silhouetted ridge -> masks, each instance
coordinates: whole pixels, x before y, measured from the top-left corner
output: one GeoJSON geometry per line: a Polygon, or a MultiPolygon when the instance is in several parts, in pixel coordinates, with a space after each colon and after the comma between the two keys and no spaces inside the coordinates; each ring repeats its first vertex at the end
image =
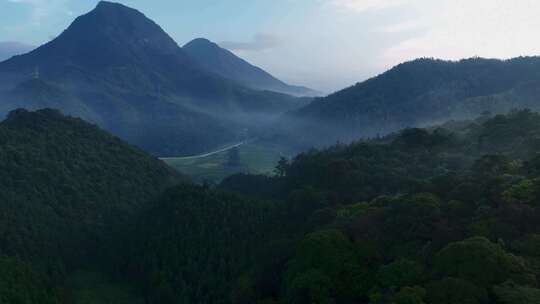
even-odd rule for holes
{"type": "Polygon", "coordinates": [[[186,44],[184,47],[188,48],[197,47],[212,47],[219,48],[219,46],[215,43],[205,38],[196,38],[186,44]]]}
{"type": "Polygon", "coordinates": [[[126,6],[122,4],[117,2],[107,1],[99,1],[95,9],[98,10],[102,9],[111,10],[125,10],[138,11],[134,9],[126,6]]]}
{"type": "Polygon", "coordinates": [[[184,45],[183,49],[196,61],[205,69],[226,78],[237,82],[251,88],[261,90],[266,90],[301,96],[309,96],[320,95],[316,91],[303,87],[289,85],[278,79],[262,69],[251,64],[227,50],[222,48],[217,44],[205,38],[197,38],[184,45]]]}
{"type": "Polygon", "coordinates": [[[29,111],[25,109],[15,109],[9,113],[4,121],[0,123],[0,126],[4,126],[12,128],[26,128],[41,131],[45,131],[53,127],[53,126],[58,127],[62,125],[66,127],[80,126],[96,128],[94,126],[87,123],[80,119],[64,116],[59,110],[47,108],[35,111],[29,111]]]}

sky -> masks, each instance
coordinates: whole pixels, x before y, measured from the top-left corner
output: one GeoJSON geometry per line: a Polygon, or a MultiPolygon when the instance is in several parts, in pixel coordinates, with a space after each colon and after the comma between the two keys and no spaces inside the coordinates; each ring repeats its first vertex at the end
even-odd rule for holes
{"type": "MultiPolygon", "coordinates": [[[[325,92],[332,92],[377,75],[397,64],[420,57],[430,57],[453,60],[477,56],[503,59],[525,55],[540,55],[540,1],[536,0],[151,0],[118,0],[123,4],[136,8],[158,23],[181,45],[197,37],[208,38],[281,79],[292,84],[303,85],[325,92]]],[[[22,45],[39,45],[55,37],[72,22],[75,17],[91,10],[97,4],[98,0],[0,0],[0,45],[22,45]]]]}

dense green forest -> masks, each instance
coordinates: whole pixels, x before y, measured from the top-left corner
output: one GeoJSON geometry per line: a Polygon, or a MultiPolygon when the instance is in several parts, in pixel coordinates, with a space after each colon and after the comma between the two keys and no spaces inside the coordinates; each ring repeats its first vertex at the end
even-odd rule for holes
{"type": "Polygon", "coordinates": [[[224,181],[220,187],[247,195],[279,202],[284,210],[278,225],[285,230],[277,239],[287,239],[289,244],[248,269],[239,278],[236,292],[242,294],[240,303],[399,303],[540,303],[540,292],[538,282],[540,254],[539,218],[540,162],[540,115],[525,110],[504,116],[484,117],[469,123],[451,123],[430,130],[408,129],[388,137],[304,153],[289,162],[281,161],[275,178],[239,175],[224,181]]]}
{"type": "Polygon", "coordinates": [[[35,112],[15,110],[0,125],[0,303],[47,303],[36,286],[44,287],[43,294],[48,294],[47,288],[61,283],[66,275],[75,269],[86,267],[110,269],[111,256],[117,249],[116,242],[133,216],[150,200],[166,188],[175,184],[183,179],[160,161],[110,135],[96,127],[79,119],[67,117],[54,110],[42,110],[35,112]]]}
{"type": "Polygon", "coordinates": [[[63,282],[76,270],[91,269],[131,285],[133,294],[147,303],[245,303],[274,304],[296,303],[445,304],[503,304],[540,303],[540,114],[529,111],[518,111],[496,116],[485,115],[473,121],[458,121],[427,129],[407,129],[389,136],[305,152],[290,160],[281,159],[273,176],[233,175],[216,187],[186,183],[171,187],[169,182],[182,181],[158,161],[81,121],[48,110],[35,113],[20,111],[13,113],[0,127],[2,148],[20,151],[16,159],[2,161],[11,172],[25,173],[25,183],[17,184],[13,173],[3,177],[4,187],[2,203],[0,277],[0,303],[89,303],[73,301],[70,285],[63,282]],[[38,167],[53,173],[39,180],[38,167]],[[50,196],[30,196],[34,191],[50,192],[50,196]],[[76,193],[59,191],[69,186],[76,193]],[[57,171],[61,162],[66,175],[57,171]]]}

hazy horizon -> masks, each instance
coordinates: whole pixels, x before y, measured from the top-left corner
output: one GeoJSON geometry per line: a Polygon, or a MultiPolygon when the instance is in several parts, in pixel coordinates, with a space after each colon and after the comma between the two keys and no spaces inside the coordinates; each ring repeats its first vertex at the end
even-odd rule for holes
{"type": "MultiPolygon", "coordinates": [[[[540,23],[540,3],[530,0],[509,1],[499,0],[444,0],[435,2],[426,0],[291,0],[245,2],[237,0],[227,1],[198,0],[177,2],[170,0],[157,1],[125,0],[119,2],[139,10],[158,23],[181,45],[199,37],[210,39],[286,82],[309,87],[326,92],[336,91],[373,76],[401,62],[420,57],[432,57],[453,60],[477,56],[503,59],[525,55],[540,54],[540,43],[530,38],[540,23]]],[[[18,46],[43,44],[58,35],[78,16],[90,11],[99,1],[53,0],[0,0],[0,10],[7,12],[0,22],[0,42],[17,42],[18,46]]]]}

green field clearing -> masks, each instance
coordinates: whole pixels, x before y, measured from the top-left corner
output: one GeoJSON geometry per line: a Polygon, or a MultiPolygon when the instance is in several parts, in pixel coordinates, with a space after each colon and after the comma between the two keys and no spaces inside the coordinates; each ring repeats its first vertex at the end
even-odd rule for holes
{"type": "Polygon", "coordinates": [[[225,151],[204,157],[196,158],[171,158],[163,159],[167,164],[180,172],[189,176],[198,182],[202,182],[206,181],[210,182],[217,183],[226,177],[232,174],[239,173],[266,174],[271,174],[280,157],[280,153],[276,148],[254,144],[255,143],[249,143],[238,147],[240,161],[241,165],[233,168],[227,166],[227,162],[231,151],[225,151]]]}

